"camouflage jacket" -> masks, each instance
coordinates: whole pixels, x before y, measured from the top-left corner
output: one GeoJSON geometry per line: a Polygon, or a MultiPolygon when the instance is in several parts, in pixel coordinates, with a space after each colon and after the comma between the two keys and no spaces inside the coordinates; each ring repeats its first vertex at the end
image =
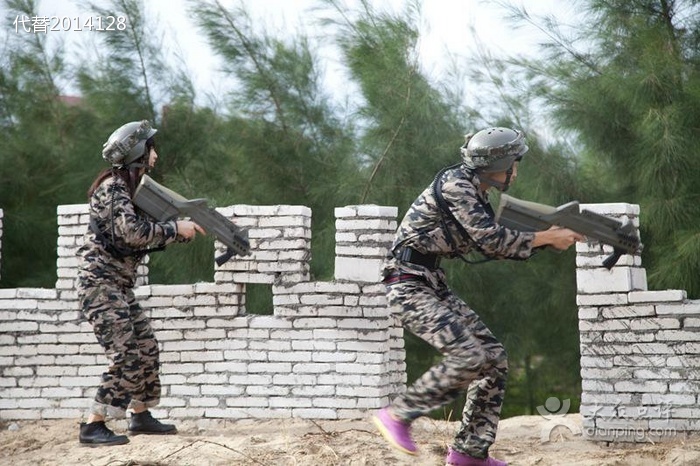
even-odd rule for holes
{"type": "MultiPolygon", "coordinates": [[[[165,246],[178,240],[176,221],[158,222],[135,209],[126,183],[118,177],[109,177],[97,188],[90,200],[90,217],[95,220],[95,224],[103,236],[102,239],[114,244],[117,248],[135,251],[165,246]]],[[[84,243],[77,253],[80,259],[79,272],[79,288],[83,289],[104,283],[108,283],[121,287],[134,287],[137,267],[144,255],[143,253],[119,257],[115,256],[89,227],[84,237],[84,243]]]]}
{"type": "Polygon", "coordinates": [[[401,247],[410,247],[422,253],[434,253],[441,257],[451,258],[460,256],[476,250],[488,257],[496,259],[527,259],[532,253],[532,243],[535,233],[515,231],[496,224],[493,212],[487,194],[479,192],[480,180],[461,165],[446,171],[442,176],[442,194],[454,217],[461,225],[468,235],[464,236],[451,216],[441,210],[435,197],[433,183],[423,191],[410,207],[399,226],[390,252],[385,263],[383,272],[384,276],[395,271],[423,276],[431,283],[444,282],[444,272],[440,269],[432,271],[425,267],[396,259],[392,253],[401,247]],[[445,231],[445,226],[450,230],[452,243],[445,231]]]}

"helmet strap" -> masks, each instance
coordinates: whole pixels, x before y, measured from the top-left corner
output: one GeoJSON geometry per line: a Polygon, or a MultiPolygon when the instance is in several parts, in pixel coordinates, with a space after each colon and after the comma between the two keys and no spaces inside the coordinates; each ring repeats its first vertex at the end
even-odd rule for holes
{"type": "Polygon", "coordinates": [[[509,188],[512,175],[513,171],[512,165],[506,172],[506,178],[504,182],[497,181],[490,178],[486,178],[482,177],[480,173],[477,172],[477,175],[481,181],[490,185],[502,192],[506,192],[509,188]]]}

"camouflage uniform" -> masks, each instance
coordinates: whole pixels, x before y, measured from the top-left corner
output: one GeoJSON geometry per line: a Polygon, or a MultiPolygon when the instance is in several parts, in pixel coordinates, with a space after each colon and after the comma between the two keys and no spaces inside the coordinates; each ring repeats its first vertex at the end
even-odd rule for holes
{"type": "Polygon", "coordinates": [[[450,258],[477,250],[492,258],[527,259],[531,254],[534,234],[509,230],[494,223],[494,216],[486,194],[479,191],[480,179],[462,165],[446,171],[442,176],[442,194],[454,217],[469,234],[465,238],[451,217],[442,215],[431,184],[414,202],[403,219],[383,271],[389,303],[397,314],[405,328],[432,345],[444,355],[442,361],[430,369],[392,402],[391,411],[400,419],[411,421],[454,400],[462,391],[468,392],[461,425],[455,437],[454,449],[478,458],[485,458],[494,440],[502,404],[507,373],[507,358],[505,350],[472,309],[448,289],[443,270],[401,260],[396,257],[401,248],[409,247],[419,252],[450,258]],[[445,227],[449,228],[452,239],[445,231],[445,227]]]}
{"type": "Polygon", "coordinates": [[[108,414],[120,418],[124,417],[126,409],[140,404],[148,407],[157,405],[160,397],[159,364],[158,345],[148,319],[140,305],[136,302],[132,290],[135,284],[137,266],[144,256],[143,249],[163,246],[177,240],[176,221],[154,222],[136,212],[126,183],[118,177],[108,177],[97,189],[90,199],[90,215],[104,238],[100,238],[89,228],[84,238],[84,244],[78,251],[80,262],[78,289],[79,302],[84,316],[93,326],[97,339],[111,363],[107,371],[102,376],[102,382],[95,397],[91,412],[103,416],[108,414]],[[121,250],[128,249],[137,253],[125,257],[111,253],[112,247],[103,243],[110,242],[114,231],[113,244],[121,250]]]}

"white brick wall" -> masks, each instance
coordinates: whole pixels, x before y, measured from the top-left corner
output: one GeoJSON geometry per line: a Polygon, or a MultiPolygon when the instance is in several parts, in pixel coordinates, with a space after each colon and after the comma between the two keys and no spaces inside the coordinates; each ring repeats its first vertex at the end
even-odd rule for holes
{"type": "MultiPolygon", "coordinates": [[[[2,269],[2,245],[3,225],[3,215],[4,217],[3,209],[0,209],[0,273],[2,269]]],[[[1,274],[0,277],[1,279],[1,274]]]]}
{"type": "Polygon", "coordinates": [[[336,221],[336,242],[335,279],[361,282],[376,283],[380,281],[380,269],[387,252],[387,248],[391,245],[397,226],[396,217],[399,210],[395,207],[387,207],[372,205],[355,206],[335,209],[336,221]]]}
{"type": "MultiPolygon", "coordinates": [[[[364,272],[360,275],[337,267],[334,282],[309,282],[311,210],[302,206],[253,206],[237,205],[218,210],[248,230],[253,254],[215,267],[213,282],[177,285],[149,285],[147,261],[140,269],[136,295],[150,316],[160,344],[164,393],[158,415],[171,418],[268,418],[291,417],[333,419],[362,417],[365,410],[384,406],[390,397],[406,389],[405,358],[402,328],[386,307],[383,285],[378,284],[378,264],[391,242],[396,225],[396,207],[354,206],[338,208],[338,253],[344,260],[355,261],[364,272]],[[272,285],[274,316],[247,314],[245,307],[245,283],[264,283],[272,285]]],[[[82,416],[88,406],[107,362],[91,330],[78,311],[75,283],[77,275],[75,253],[80,246],[87,221],[87,205],[58,206],[58,277],[55,289],[0,289],[0,419],[38,419],[82,416]]],[[[216,243],[216,255],[223,253],[223,245],[216,243]]]]}
{"type": "MultiPolygon", "coordinates": [[[[218,210],[249,230],[253,255],[216,267],[212,282],[181,285],[149,285],[147,262],[141,267],[137,295],[150,314],[161,346],[164,394],[158,415],[171,418],[268,418],[295,417],[329,419],[362,417],[367,409],[378,408],[406,387],[403,329],[387,309],[382,284],[378,284],[380,264],[396,230],[396,207],[349,206],[336,209],[336,268],[333,282],[309,281],[311,210],[302,206],[232,206],[218,210]],[[245,283],[264,283],[272,285],[274,316],[249,315],[245,310],[245,283]]],[[[643,441],[700,431],[700,336],[700,301],[690,301],[683,290],[647,291],[646,275],[639,256],[624,256],[610,272],[601,266],[610,248],[581,243],[576,251],[582,386],[581,411],[585,436],[597,440],[643,441]]],[[[80,417],[88,406],[98,380],[107,363],[90,328],[77,310],[75,256],[87,222],[87,205],[58,206],[58,277],[55,289],[0,289],[0,419],[25,419],[80,417]]],[[[639,207],[626,204],[582,205],[596,212],[638,222],[639,207]]],[[[224,248],[217,242],[217,256],[224,248]]],[[[0,209],[0,240],[3,219],[0,209]]]]}
{"type": "MultiPolygon", "coordinates": [[[[697,327],[700,322],[700,301],[689,301],[684,290],[647,291],[646,273],[639,256],[624,256],[610,272],[600,265],[611,250],[594,245],[580,244],[577,248],[577,278],[581,356],[582,395],[580,411],[583,417],[584,435],[593,440],[638,442],[679,437],[688,432],[700,431],[697,406],[700,402],[700,334],[697,327]]],[[[639,207],[627,204],[601,204],[580,206],[598,213],[632,221],[638,226],[639,207]]]]}

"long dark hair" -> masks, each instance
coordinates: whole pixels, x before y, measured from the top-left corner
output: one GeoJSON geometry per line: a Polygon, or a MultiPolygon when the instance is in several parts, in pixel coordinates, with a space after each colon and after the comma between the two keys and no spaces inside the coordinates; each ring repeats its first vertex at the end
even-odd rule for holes
{"type": "Polygon", "coordinates": [[[151,149],[155,149],[155,145],[154,138],[152,137],[146,140],[145,149],[143,155],[126,166],[114,167],[107,168],[101,171],[92,182],[87,192],[88,201],[97,189],[107,178],[114,177],[118,177],[122,179],[128,187],[130,195],[132,197],[142,177],[140,170],[142,164],[148,165],[148,159],[151,149]]]}

